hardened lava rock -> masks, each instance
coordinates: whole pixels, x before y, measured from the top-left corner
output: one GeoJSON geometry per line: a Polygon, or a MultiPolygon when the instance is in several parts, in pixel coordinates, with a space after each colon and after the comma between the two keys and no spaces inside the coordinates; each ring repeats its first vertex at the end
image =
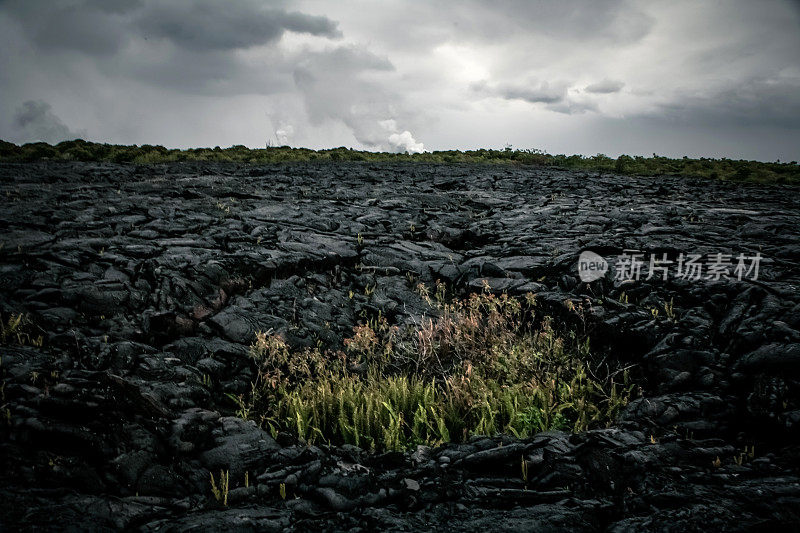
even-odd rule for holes
{"type": "Polygon", "coordinates": [[[641,178],[533,167],[342,163],[298,163],[260,167],[204,163],[133,165],[46,162],[0,165],[0,312],[5,325],[0,355],[0,530],[272,530],[652,531],[790,529],[800,523],[800,394],[800,198],[796,188],[667,177],[641,178]],[[312,446],[238,418],[230,398],[247,391],[255,373],[248,349],[257,331],[281,332],[292,346],[339,345],[365,313],[379,312],[394,324],[413,324],[429,309],[414,286],[438,280],[464,293],[484,288],[513,295],[535,293],[539,312],[588,334],[593,349],[618,365],[629,366],[640,392],[611,427],[575,434],[548,431],[520,441],[508,436],[477,437],[432,448],[378,454],[349,446],[312,446]],[[631,249],[676,259],[680,254],[761,255],[759,278],[690,280],[644,274],[637,280],[615,280],[613,272],[587,285],[578,278],[577,259],[584,249],[610,260],[631,249]],[[211,478],[217,488],[227,478],[226,502],[214,497],[211,478]],[[8,320],[23,314],[25,322],[12,327],[8,320]]]}

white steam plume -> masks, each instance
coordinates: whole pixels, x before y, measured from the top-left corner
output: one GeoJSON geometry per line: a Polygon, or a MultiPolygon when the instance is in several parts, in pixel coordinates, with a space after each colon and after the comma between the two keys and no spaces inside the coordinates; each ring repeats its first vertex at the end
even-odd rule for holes
{"type": "Polygon", "coordinates": [[[400,132],[394,119],[389,119],[379,122],[380,126],[389,133],[388,140],[389,151],[400,153],[409,153],[411,154],[424,152],[424,144],[416,141],[410,131],[406,130],[400,132]]]}

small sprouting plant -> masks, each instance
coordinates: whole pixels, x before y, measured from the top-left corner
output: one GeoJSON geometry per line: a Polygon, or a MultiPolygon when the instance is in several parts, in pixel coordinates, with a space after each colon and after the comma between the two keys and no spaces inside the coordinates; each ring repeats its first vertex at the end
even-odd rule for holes
{"type": "Polygon", "coordinates": [[[523,455],[521,458],[521,476],[523,481],[524,481],[526,489],[527,489],[528,477],[528,464],[523,455]]]}
{"type": "Polygon", "coordinates": [[[447,291],[446,287],[444,283],[437,279],[435,283],[435,294],[434,296],[438,306],[444,305],[447,295],[447,291]]]}
{"type": "Polygon", "coordinates": [[[281,499],[285,500],[286,498],[286,487],[285,483],[280,483],[279,488],[279,494],[281,498],[281,499]]]}
{"type": "Polygon", "coordinates": [[[220,470],[219,486],[216,482],[213,473],[210,472],[211,491],[217,502],[221,502],[223,506],[228,506],[229,480],[229,471],[224,471],[220,470]]]}
{"type": "Polygon", "coordinates": [[[536,298],[535,294],[529,292],[524,295],[525,304],[526,303],[530,308],[534,308],[536,305],[536,298]]]}
{"type": "Polygon", "coordinates": [[[421,296],[424,301],[430,305],[433,303],[430,297],[430,292],[427,286],[422,283],[419,283],[416,288],[417,293],[421,296]]]}
{"type": "Polygon", "coordinates": [[[227,397],[234,402],[237,407],[236,412],[236,416],[246,420],[250,420],[250,412],[252,408],[252,402],[243,395],[234,395],[230,393],[227,393],[227,397]]]}
{"type": "Polygon", "coordinates": [[[669,320],[673,321],[675,320],[674,303],[674,298],[671,298],[669,302],[664,302],[663,307],[666,315],[669,320]]]}
{"type": "Polygon", "coordinates": [[[4,380],[0,385],[0,413],[8,426],[11,424],[11,412],[7,405],[5,401],[5,387],[6,383],[4,380]]]}
{"type": "Polygon", "coordinates": [[[751,461],[755,456],[755,446],[753,445],[751,446],[745,445],[743,451],[734,456],[734,461],[738,466],[742,466],[745,460],[751,461]]]}
{"type": "MultiPolygon", "coordinates": [[[[0,414],[7,425],[11,425],[11,412],[6,401],[5,390],[6,382],[4,379],[0,384],[0,414]]],[[[0,357],[0,377],[4,374],[2,367],[2,357],[0,357]]]]}
{"type": "Polygon", "coordinates": [[[356,240],[359,247],[362,246],[364,241],[363,236],[360,232],[359,234],[358,232],[356,240]]]}

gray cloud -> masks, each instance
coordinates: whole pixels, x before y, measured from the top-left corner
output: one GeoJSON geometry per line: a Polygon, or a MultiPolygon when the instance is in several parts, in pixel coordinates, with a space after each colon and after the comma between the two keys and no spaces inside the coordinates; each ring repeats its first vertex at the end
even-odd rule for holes
{"type": "Polygon", "coordinates": [[[696,125],[730,127],[774,126],[784,128],[800,128],[800,75],[792,77],[755,78],[705,94],[681,92],[678,99],[660,105],[656,114],[670,120],[696,125]]]}
{"type": "Polygon", "coordinates": [[[192,1],[188,0],[176,0],[166,3],[152,3],[137,17],[136,26],[144,37],[153,37],[167,40],[179,46],[196,51],[241,49],[275,42],[287,31],[335,38],[342,37],[336,23],[324,16],[316,16],[264,7],[263,3],[252,0],[225,1],[209,0],[192,1]]]}
{"type": "Polygon", "coordinates": [[[561,83],[552,85],[546,81],[535,81],[524,85],[507,83],[493,84],[486,80],[473,83],[470,87],[473,92],[484,97],[493,97],[508,100],[519,100],[531,103],[544,103],[551,104],[563,101],[566,95],[566,85],[561,83]]]}
{"type": "Polygon", "coordinates": [[[292,32],[332,38],[342,37],[335,21],[323,16],[314,16],[267,6],[256,0],[217,1],[213,0],[135,0],[130,2],[94,0],[44,2],[40,0],[12,0],[5,3],[5,10],[20,21],[38,46],[53,50],[72,50],[91,55],[105,56],[115,54],[133,39],[144,40],[155,39],[168,41],[174,45],[198,52],[243,49],[276,42],[287,32],[292,32]]]}
{"type": "MultiPolygon", "coordinates": [[[[84,9],[101,11],[102,12],[117,14],[122,14],[137,10],[144,5],[144,0],[84,0],[82,5],[84,9]]],[[[79,4],[78,11],[80,11],[81,4],[79,4]]]]}
{"type": "Polygon", "coordinates": [[[599,107],[596,102],[589,100],[578,100],[571,98],[567,98],[562,101],[548,106],[548,110],[559,113],[571,115],[580,114],[588,112],[599,112],[599,107]]]}
{"type": "Polygon", "coordinates": [[[625,85],[624,82],[606,79],[589,85],[584,88],[586,92],[598,94],[607,94],[619,92],[625,85]]]}
{"type": "Polygon", "coordinates": [[[550,83],[546,81],[535,81],[524,85],[514,84],[502,84],[492,85],[484,81],[474,83],[471,87],[473,91],[488,97],[494,97],[506,100],[517,100],[533,104],[543,104],[543,108],[549,111],[568,115],[584,113],[588,111],[599,111],[596,102],[586,99],[577,99],[569,94],[569,84],[565,82],[550,83]]]}
{"type": "Polygon", "coordinates": [[[125,26],[125,20],[119,16],[119,12],[96,6],[95,4],[87,5],[82,9],[65,3],[57,3],[42,5],[34,1],[29,4],[25,3],[21,6],[16,2],[11,2],[12,12],[17,14],[37,45],[47,50],[59,51],[72,50],[91,55],[107,56],[115,54],[128,41],[129,33],[125,26]],[[16,11],[13,7],[20,7],[16,11]]]}
{"type": "Polygon", "coordinates": [[[446,10],[452,14],[459,29],[463,28],[462,37],[496,40],[500,36],[507,38],[511,35],[539,35],[554,39],[582,42],[634,43],[648,35],[656,20],[641,8],[640,3],[627,0],[578,0],[555,2],[539,0],[507,0],[503,2],[488,2],[484,0],[454,0],[446,3],[446,10]]]}
{"type": "Polygon", "coordinates": [[[545,81],[524,85],[504,84],[500,84],[494,87],[485,86],[489,94],[502,98],[512,100],[522,100],[531,103],[544,103],[551,104],[563,101],[566,95],[567,86],[563,83],[557,83],[551,84],[545,81]]]}
{"type": "Polygon", "coordinates": [[[203,52],[169,47],[165,49],[154,47],[154,53],[139,57],[131,57],[122,68],[116,62],[109,62],[101,67],[107,74],[127,78],[191,95],[235,96],[241,94],[271,94],[290,89],[292,85],[291,75],[294,65],[285,58],[275,54],[268,54],[260,58],[241,57],[228,51],[212,50],[203,52]]]}
{"type": "Polygon", "coordinates": [[[51,143],[55,143],[80,137],[82,132],[72,132],[52,111],[50,104],[41,100],[35,101],[31,100],[23,103],[15,112],[13,122],[14,126],[18,131],[18,137],[30,141],[41,141],[51,143]]]}

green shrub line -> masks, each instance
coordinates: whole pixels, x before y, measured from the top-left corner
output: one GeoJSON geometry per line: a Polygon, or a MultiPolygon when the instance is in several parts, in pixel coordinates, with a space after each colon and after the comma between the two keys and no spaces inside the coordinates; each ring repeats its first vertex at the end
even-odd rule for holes
{"type": "Polygon", "coordinates": [[[449,302],[431,299],[422,291],[434,312],[414,327],[400,329],[380,315],[356,327],[342,350],[291,349],[281,336],[259,332],[250,352],[259,369],[248,394],[229,397],[235,402],[238,416],[255,421],[276,435],[286,431],[309,443],[350,444],[373,450],[405,450],[420,444],[433,446],[452,441],[461,442],[474,435],[510,434],[522,439],[547,429],[579,431],[610,425],[635,392],[626,369],[594,366],[588,340],[574,333],[558,336],[549,317],[535,322],[535,296],[529,295],[522,299],[485,292],[449,302]]]}
{"type": "Polygon", "coordinates": [[[507,148],[502,150],[491,149],[435,151],[416,154],[361,151],[343,147],[321,150],[283,146],[253,149],[240,145],[224,148],[169,149],[158,145],[118,145],[95,143],[77,139],[52,145],[40,142],[18,145],[0,140],[0,162],[23,162],[47,160],[64,161],[84,161],[147,164],[186,161],[204,161],[261,164],[288,162],[320,161],[411,162],[438,164],[479,163],[540,166],[644,176],[678,175],[688,177],[744,182],[796,184],[800,182],[800,167],[795,160],[789,163],[705,158],[667,158],[655,154],[651,157],[621,155],[615,159],[602,154],[593,156],[571,155],[552,155],[536,149],[524,150],[507,148]]]}

